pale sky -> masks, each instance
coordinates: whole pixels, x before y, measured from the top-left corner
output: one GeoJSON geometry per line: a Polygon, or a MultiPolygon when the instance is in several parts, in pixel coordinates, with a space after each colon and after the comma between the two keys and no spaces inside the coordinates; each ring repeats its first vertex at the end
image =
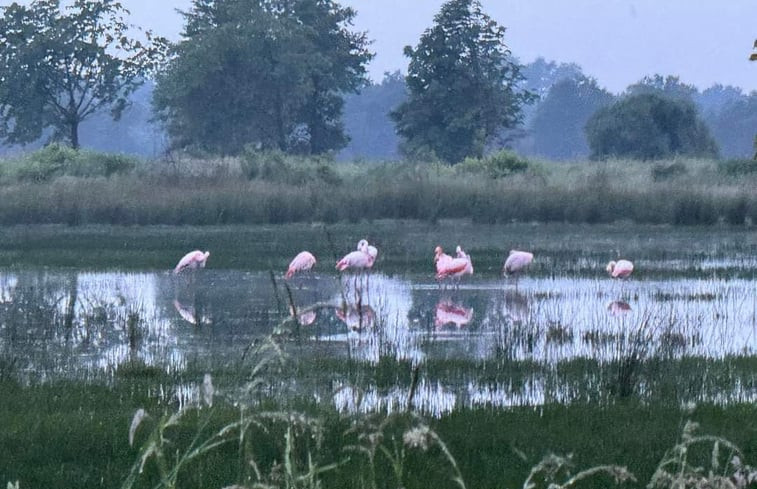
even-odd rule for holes
{"type": "MultiPolygon", "coordinates": [[[[757,90],[757,62],[748,62],[757,33],[757,0],[482,0],[484,11],[507,29],[505,39],[512,52],[524,64],[541,56],[548,60],[578,63],[586,75],[595,76],[601,85],[616,93],[648,74],[677,75],[683,81],[704,89],[716,83],[741,87],[746,91],[757,90]]],[[[423,31],[430,26],[443,1],[439,0],[341,0],[341,4],[357,9],[355,28],[366,32],[374,42],[371,48],[377,55],[369,67],[371,78],[379,81],[385,71],[406,70],[408,61],[401,53],[405,45],[415,45],[423,31]]],[[[120,0],[132,13],[132,23],[146,27],[173,40],[178,39],[183,20],[174,9],[189,9],[191,0],[120,0]]],[[[0,5],[8,5],[10,1],[0,0],[0,5]]]]}

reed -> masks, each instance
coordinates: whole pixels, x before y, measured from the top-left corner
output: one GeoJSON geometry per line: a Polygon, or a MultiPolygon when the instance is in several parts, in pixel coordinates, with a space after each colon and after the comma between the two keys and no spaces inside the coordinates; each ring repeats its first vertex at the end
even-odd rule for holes
{"type": "Polygon", "coordinates": [[[757,173],[748,162],[681,159],[652,163],[628,160],[566,163],[522,160],[515,158],[468,161],[454,168],[434,163],[402,162],[374,164],[335,163],[322,158],[305,158],[266,153],[234,158],[200,160],[186,157],[165,161],[117,163],[119,157],[104,154],[68,155],[62,148],[63,162],[47,148],[43,154],[5,162],[5,170],[0,181],[0,224],[61,223],[72,225],[100,223],[129,225],[138,224],[264,224],[295,222],[354,222],[366,219],[419,219],[433,222],[443,218],[466,218],[483,223],[532,222],[604,223],[622,221],[657,224],[710,225],[720,222],[741,225],[757,222],[757,173]],[[40,165],[53,168],[39,178],[20,177],[40,165]]]}

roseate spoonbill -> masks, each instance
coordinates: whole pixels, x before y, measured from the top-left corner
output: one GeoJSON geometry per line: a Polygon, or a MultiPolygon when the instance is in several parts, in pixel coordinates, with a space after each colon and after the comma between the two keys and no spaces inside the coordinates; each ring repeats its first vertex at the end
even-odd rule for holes
{"type": "Polygon", "coordinates": [[[458,279],[464,275],[473,273],[473,270],[470,258],[458,247],[458,256],[453,258],[443,253],[442,247],[437,247],[436,250],[435,262],[437,271],[436,278],[440,280],[450,276],[458,279]]]}
{"type": "Polygon", "coordinates": [[[446,268],[447,264],[452,258],[452,257],[444,253],[441,246],[437,246],[435,249],[434,263],[437,271],[437,274],[441,273],[444,268],[446,268]]]}
{"type": "Polygon", "coordinates": [[[368,246],[366,241],[365,247],[364,245],[361,250],[351,252],[346,255],[336,263],[336,267],[339,271],[343,271],[349,268],[360,269],[368,269],[372,267],[375,259],[368,251],[368,246]]]}
{"type": "Polygon", "coordinates": [[[633,266],[632,262],[623,259],[616,261],[610,261],[606,267],[606,271],[614,278],[627,278],[631,274],[633,270],[633,266]]]}
{"type": "Polygon", "coordinates": [[[504,264],[503,271],[505,275],[516,275],[523,272],[533,260],[533,254],[529,252],[515,250],[511,250],[504,264]]]}
{"type": "Polygon", "coordinates": [[[472,276],[473,272],[472,262],[470,256],[465,253],[459,245],[456,248],[456,254],[457,258],[462,258],[468,261],[465,270],[460,274],[463,275],[467,274],[472,276]]]}
{"type": "Polygon", "coordinates": [[[533,259],[533,254],[529,252],[514,250],[510,250],[508,257],[506,260],[503,268],[503,272],[505,276],[515,275],[515,279],[516,291],[517,289],[519,275],[529,266],[533,259]]]}
{"type": "Polygon", "coordinates": [[[378,249],[374,246],[370,245],[368,245],[366,249],[367,249],[367,253],[373,258],[374,262],[377,257],[378,253],[378,249]]]}
{"type": "Polygon", "coordinates": [[[199,250],[190,252],[183,256],[174,269],[174,274],[178,274],[185,269],[189,269],[204,268],[207,260],[210,254],[208,251],[203,252],[199,250]]]}
{"type": "Polygon", "coordinates": [[[285,277],[287,279],[291,278],[294,274],[298,272],[310,270],[316,263],[316,258],[309,251],[303,251],[296,255],[289,265],[285,277]]]}

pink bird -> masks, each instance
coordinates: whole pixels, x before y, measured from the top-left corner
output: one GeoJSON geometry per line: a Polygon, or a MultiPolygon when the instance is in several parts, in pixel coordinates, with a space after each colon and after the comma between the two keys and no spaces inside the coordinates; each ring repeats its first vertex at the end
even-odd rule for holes
{"type": "Polygon", "coordinates": [[[472,262],[470,256],[465,253],[459,245],[458,245],[456,249],[456,254],[457,258],[462,258],[466,260],[468,264],[465,269],[461,274],[462,275],[468,274],[472,276],[473,272],[472,262]]]}
{"type": "Polygon", "coordinates": [[[449,263],[452,259],[452,257],[443,252],[442,246],[437,246],[435,249],[434,263],[437,271],[437,276],[443,272],[447,268],[449,263]]]}
{"type": "Polygon", "coordinates": [[[610,261],[606,267],[606,271],[614,278],[627,278],[631,274],[633,270],[633,265],[631,261],[625,260],[619,260],[617,261],[610,261]]]}
{"type": "Polygon", "coordinates": [[[204,252],[198,250],[190,252],[183,256],[174,269],[174,274],[178,274],[185,269],[189,269],[204,268],[207,260],[210,254],[208,251],[204,252]]]}
{"type": "Polygon", "coordinates": [[[298,272],[310,270],[316,263],[316,258],[309,251],[303,251],[296,255],[289,265],[285,277],[287,279],[291,278],[294,274],[298,272]]]}
{"type": "Polygon", "coordinates": [[[375,257],[369,252],[370,248],[366,240],[361,240],[358,244],[358,250],[349,253],[336,263],[336,267],[339,271],[343,271],[349,268],[358,269],[369,269],[374,265],[375,257]]]}
{"type": "Polygon", "coordinates": [[[529,266],[533,259],[533,253],[523,251],[511,250],[508,257],[505,262],[503,271],[506,276],[520,274],[529,266]]]}
{"type": "MultiPolygon", "coordinates": [[[[458,278],[466,274],[472,274],[473,272],[472,265],[469,257],[463,253],[454,259],[448,255],[444,254],[442,248],[437,246],[436,250],[435,261],[437,272],[436,278],[440,280],[449,276],[458,278]]],[[[462,251],[459,246],[457,251],[462,251]]]]}

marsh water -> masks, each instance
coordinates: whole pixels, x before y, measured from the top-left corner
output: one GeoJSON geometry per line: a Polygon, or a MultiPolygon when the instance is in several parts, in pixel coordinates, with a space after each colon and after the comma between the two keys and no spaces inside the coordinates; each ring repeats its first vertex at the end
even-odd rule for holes
{"type": "MultiPolygon", "coordinates": [[[[424,412],[437,415],[473,406],[536,406],[548,403],[602,402],[611,396],[630,395],[677,404],[704,402],[757,402],[757,282],[751,272],[757,264],[747,254],[731,260],[716,256],[700,255],[695,263],[672,256],[637,261],[634,277],[623,282],[608,278],[598,260],[578,257],[572,267],[581,273],[561,273],[543,265],[551,257],[538,254],[534,271],[515,280],[502,278],[495,272],[477,273],[456,283],[438,283],[430,272],[382,274],[379,260],[374,273],[338,275],[325,265],[285,282],[279,272],[205,268],[176,276],[166,270],[84,271],[68,268],[26,268],[0,271],[0,366],[26,383],[56,379],[109,379],[122,367],[137,362],[183,378],[181,372],[232,367],[274,333],[289,362],[301,365],[270,389],[271,396],[289,395],[330,403],[344,411],[391,411],[411,403],[424,412]],[[354,371],[369,372],[389,362],[398,372],[380,380],[368,375],[357,384],[354,371]],[[681,269],[694,267],[698,274],[681,274],[681,269]]],[[[201,394],[201,377],[163,387],[177,403],[195,403],[201,394]]]]}

